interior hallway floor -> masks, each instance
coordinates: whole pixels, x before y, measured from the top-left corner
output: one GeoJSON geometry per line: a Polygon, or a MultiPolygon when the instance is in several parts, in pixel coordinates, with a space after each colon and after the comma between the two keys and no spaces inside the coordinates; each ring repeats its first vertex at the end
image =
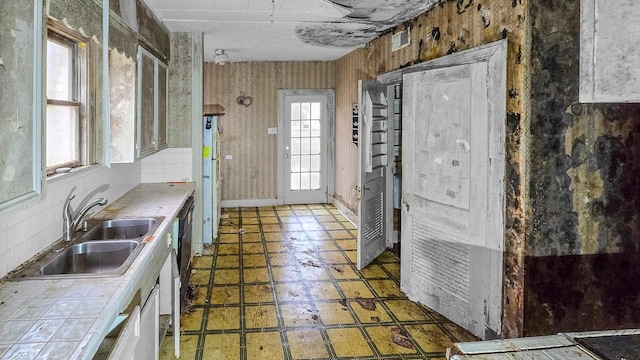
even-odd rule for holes
{"type": "MultiPolygon", "coordinates": [[[[271,207],[223,209],[219,237],[214,244],[206,248],[203,255],[194,258],[190,283],[197,288],[191,311],[181,316],[181,359],[372,359],[444,359],[445,350],[454,342],[475,340],[474,336],[433,311],[409,300],[400,290],[400,259],[387,251],[360,272],[356,268],[356,227],[332,205],[294,205],[271,207]]],[[[174,359],[171,331],[161,344],[160,359],[174,359]]]]}

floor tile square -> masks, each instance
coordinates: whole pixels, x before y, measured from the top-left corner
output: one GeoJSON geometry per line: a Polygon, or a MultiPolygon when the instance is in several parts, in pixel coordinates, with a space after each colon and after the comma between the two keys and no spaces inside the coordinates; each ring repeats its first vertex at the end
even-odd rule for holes
{"type": "Polygon", "coordinates": [[[348,250],[344,251],[345,254],[349,260],[351,264],[357,264],[357,251],[355,250],[348,250]]]}
{"type": "Polygon", "coordinates": [[[357,226],[351,222],[349,221],[342,221],[341,223],[344,228],[346,229],[353,230],[357,229],[357,226]]]}
{"type": "Polygon", "coordinates": [[[265,232],[278,232],[282,230],[279,224],[262,224],[262,231],[265,232]]]}
{"type": "Polygon", "coordinates": [[[243,282],[246,284],[258,283],[262,283],[269,282],[269,273],[267,267],[261,268],[247,268],[243,269],[243,282]]]}
{"type": "Polygon", "coordinates": [[[264,255],[262,254],[252,254],[248,255],[243,255],[243,267],[262,267],[267,266],[266,259],[264,255]]]}
{"type": "Polygon", "coordinates": [[[395,281],[391,280],[370,280],[369,283],[379,297],[396,297],[405,298],[406,296],[400,291],[400,287],[395,281]]]}
{"type": "Polygon", "coordinates": [[[248,217],[257,217],[258,215],[258,214],[255,208],[250,208],[252,209],[242,209],[242,216],[243,218],[248,217]]]}
{"type": "MultiPolygon", "coordinates": [[[[343,226],[339,222],[325,222],[327,223],[323,223],[324,228],[327,230],[344,230],[343,226]]],[[[335,221],[335,219],[333,220],[335,221]]]]}
{"type": "Polygon", "coordinates": [[[384,303],[399,321],[415,321],[432,320],[427,314],[420,306],[413,302],[409,300],[385,300],[384,303]]]}
{"type": "Polygon", "coordinates": [[[329,252],[321,252],[320,254],[321,256],[327,264],[345,264],[350,262],[348,260],[341,252],[337,251],[333,251],[329,252]]]}
{"type": "Polygon", "coordinates": [[[374,296],[372,292],[368,288],[364,281],[351,280],[353,281],[342,281],[338,282],[338,285],[344,294],[346,298],[350,299],[359,298],[357,297],[364,298],[373,298],[374,296]]]}
{"type": "Polygon", "coordinates": [[[242,235],[242,241],[243,243],[256,242],[262,242],[262,234],[260,233],[251,233],[247,232],[243,234],[242,235]]]}
{"type": "Polygon", "coordinates": [[[377,264],[373,263],[367,265],[364,269],[360,270],[360,274],[365,278],[369,279],[378,278],[388,278],[389,276],[382,268],[382,267],[377,264]]]}
{"type": "Polygon", "coordinates": [[[194,298],[192,298],[191,303],[191,305],[199,306],[203,306],[207,304],[208,300],[207,295],[209,288],[205,286],[197,286],[194,298]]]}
{"type": "Polygon", "coordinates": [[[231,234],[238,233],[238,231],[240,227],[236,224],[232,225],[221,225],[220,228],[220,233],[225,234],[231,234]]]}
{"type": "Polygon", "coordinates": [[[391,274],[394,278],[399,279],[400,279],[400,272],[401,270],[400,263],[386,263],[382,265],[391,273],[391,274]]]}
{"type": "Polygon", "coordinates": [[[324,231],[309,231],[307,232],[306,232],[310,240],[318,241],[327,240],[332,240],[332,239],[328,232],[324,231]]]}
{"type": "Polygon", "coordinates": [[[239,231],[239,233],[243,234],[248,233],[259,233],[260,231],[260,226],[258,225],[243,225],[239,231]]]}
{"type": "Polygon", "coordinates": [[[250,225],[256,225],[260,223],[260,220],[256,217],[245,217],[243,213],[242,224],[243,226],[250,225]]]}
{"type": "Polygon", "coordinates": [[[268,328],[273,328],[278,326],[275,307],[274,305],[259,305],[257,306],[245,306],[245,326],[247,329],[268,328]]]}
{"type": "Polygon", "coordinates": [[[363,335],[358,328],[344,328],[340,329],[328,329],[327,332],[329,339],[338,357],[345,357],[368,356],[373,355],[373,352],[369,346],[363,335]]]}
{"type": "Polygon", "coordinates": [[[294,216],[293,211],[289,210],[277,210],[277,212],[278,216],[282,219],[284,217],[290,217],[294,216]]]}
{"type": "Polygon", "coordinates": [[[209,301],[210,304],[219,305],[223,305],[240,304],[240,290],[239,286],[215,286],[212,288],[211,295],[209,301]]]}
{"type": "Polygon", "coordinates": [[[239,234],[219,234],[218,240],[219,238],[220,243],[238,243],[240,238],[239,234]]]}
{"type": "Polygon", "coordinates": [[[299,283],[280,283],[275,285],[276,289],[276,295],[278,300],[282,302],[295,302],[308,301],[309,297],[303,284],[299,283]]]}
{"type": "Polygon", "coordinates": [[[331,273],[336,280],[355,279],[360,279],[359,275],[356,271],[355,268],[350,265],[330,265],[329,269],[331,273]]]}
{"type": "Polygon", "coordinates": [[[395,326],[378,326],[374,327],[369,327],[365,328],[365,330],[373,341],[374,344],[381,354],[385,355],[394,354],[412,354],[417,353],[417,350],[404,347],[396,344],[392,340],[391,335],[391,330],[395,326]]]}
{"type": "Polygon", "coordinates": [[[355,324],[355,321],[353,317],[349,312],[348,308],[346,308],[337,302],[333,302],[329,303],[320,303],[316,304],[316,305],[320,319],[324,325],[344,325],[355,324]]]}
{"type": "Polygon", "coordinates": [[[354,239],[354,237],[348,231],[344,230],[332,230],[328,231],[331,237],[335,240],[354,239]]]}
{"type": "MultiPolygon", "coordinates": [[[[198,335],[184,335],[184,334],[180,336],[180,359],[195,359],[197,349],[198,339],[198,335]]],[[[163,340],[160,346],[159,355],[160,359],[172,360],[177,359],[174,354],[175,354],[174,344],[172,336],[167,335],[163,340]]]]}
{"type": "Polygon", "coordinates": [[[263,254],[264,252],[264,247],[262,243],[247,243],[242,245],[242,250],[243,254],[263,254]]]}
{"type": "Polygon", "coordinates": [[[320,231],[324,229],[321,224],[315,223],[306,223],[302,224],[302,226],[305,231],[320,231]]]}
{"type": "Polygon", "coordinates": [[[321,216],[326,216],[331,214],[330,212],[324,209],[313,209],[312,211],[314,215],[321,216]]]}
{"type": "Polygon", "coordinates": [[[239,283],[239,270],[233,269],[223,269],[221,270],[215,270],[214,275],[213,284],[235,284],[239,283]]]}
{"type": "Polygon", "coordinates": [[[264,233],[265,242],[266,241],[281,241],[285,238],[283,238],[283,234],[280,232],[275,232],[273,233],[264,233]]]}
{"type": "Polygon", "coordinates": [[[323,251],[336,251],[340,250],[338,248],[333,241],[316,241],[315,243],[318,248],[318,250],[323,251]]]}
{"type": "Polygon", "coordinates": [[[279,332],[275,331],[271,332],[246,333],[246,343],[247,359],[285,359],[282,343],[282,340],[279,332]]]}
{"type": "Polygon", "coordinates": [[[288,224],[293,223],[298,224],[299,222],[298,218],[295,216],[280,216],[279,219],[282,224],[288,224]]]}
{"type": "Polygon", "coordinates": [[[389,251],[384,251],[376,260],[380,263],[399,263],[399,258],[389,251]]]}
{"type": "Polygon", "coordinates": [[[357,301],[353,301],[349,303],[354,312],[361,323],[386,323],[394,321],[389,314],[381,305],[377,300],[376,303],[376,310],[370,310],[363,308],[357,301]]]}
{"type": "Polygon", "coordinates": [[[197,331],[201,329],[204,310],[203,308],[195,308],[194,311],[185,314],[181,314],[180,323],[180,331],[197,331]]]}
{"type": "Polygon", "coordinates": [[[350,234],[351,234],[354,239],[357,239],[358,235],[358,230],[348,230],[350,234]]]}
{"type": "Polygon", "coordinates": [[[406,325],[405,327],[407,332],[422,349],[425,352],[441,352],[444,354],[447,348],[453,346],[453,341],[435,324],[425,324],[421,325],[406,325]]]}
{"type": "Polygon", "coordinates": [[[306,326],[312,326],[317,324],[318,318],[317,312],[312,309],[312,304],[308,303],[299,303],[295,304],[288,304],[280,305],[280,310],[285,326],[295,327],[306,326]]]}
{"type": "Polygon", "coordinates": [[[357,250],[357,241],[354,239],[351,239],[347,240],[336,240],[336,242],[341,249],[344,250],[357,250]]]}
{"type": "Polygon", "coordinates": [[[338,292],[335,286],[330,282],[309,282],[308,284],[310,295],[313,300],[324,300],[341,299],[342,297],[338,292]]]}
{"type": "Polygon", "coordinates": [[[297,267],[293,266],[275,267],[275,266],[271,268],[273,280],[277,282],[298,282],[302,281],[302,276],[301,272],[297,267]]]}
{"type": "Polygon", "coordinates": [[[267,242],[266,245],[267,250],[269,253],[273,253],[284,252],[289,251],[289,248],[290,244],[285,242],[279,241],[277,242],[267,242]]]}
{"type": "Polygon", "coordinates": [[[477,341],[481,340],[465,329],[453,323],[448,322],[444,324],[445,328],[453,335],[456,342],[467,342],[477,341]]]}
{"type": "Polygon", "coordinates": [[[282,225],[283,231],[288,232],[297,232],[304,231],[302,224],[294,223],[288,223],[282,225]]]}
{"type": "Polygon", "coordinates": [[[213,244],[209,245],[204,245],[203,251],[203,255],[213,255],[215,254],[216,246],[213,244]]]}
{"type": "Polygon", "coordinates": [[[287,337],[291,354],[293,359],[319,359],[328,358],[328,353],[320,331],[314,330],[294,330],[286,332],[287,337]]]}
{"type": "Polygon", "coordinates": [[[194,256],[192,262],[192,268],[211,268],[213,263],[213,257],[211,256],[194,256]]]}
{"type": "Polygon", "coordinates": [[[278,218],[277,218],[274,213],[273,217],[264,217],[262,214],[260,220],[261,224],[266,225],[279,225],[280,222],[278,218]]]}
{"type": "Polygon", "coordinates": [[[235,255],[239,254],[239,245],[237,244],[220,244],[218,247],[218,255],[235,255]]]}
{"type": "Polygon", "coordinates": [[[204,345],[204,353],[208,359],[225,360],[236,360],[240,358],[240,335],[238,334],[222,333],[224,334],[210,334],[206,335],[204,345]]]}
{"type": "Polygon", "coordinates": [[[305,279],[309,281],[320,280],[330,280],[329,271],[323,266],[305,265],[303,263],[302,270],[302,274],[305,279]]]}
{"type": "Polygon", "coordinates": [[[275,218],[276,216],[276,212],[272,209],[261,209],[260,208],[259,213],[262,221],[264,218],[271,217],[275,218]]]}
{"type": "Polygon", "coordinates": [[[319,215],[321,216],[316,216],[316,218],[319,222],[324,223],[336,222],[336,220],[334,216],[332,215],[319,215]]]}
{"type": "Polygon", "coordinates": [[[192,285],[208,285],[209,283],[211,271],[210,270],[198,269],[193,269],[191,275],[190,273],[189,282],[192,285]]]}
{"type": "Polygon", "coordinates": [[[216,257],[215,265],[216,269],[223,268],[238,268],[239,266],[239,256],[237,255],[220,255],[216,257]]]}
{"type": "Polygon", "coordinates": [[[284,240],[287,241],[297,242],[306,241],[308,240],[308,237],[306,233],[302,231],[295,231],[291,232],[284,232],[284,240]]]}
{"type": "Polygon", "coordinates": [[[240,325],[240,307],[228,307],[214,307],[210,308],[207,321],[207,330],[222,330],[239,329],[240,325]]]}
{"type": "Polygon", "coordinates": [[[261,303],[272,302],[274,301],[273,294],[273,290],[270,284],[260,284],[256,285],[245,285],[244,290],[244,303],[261,303]]]}
{"type": "Polygon", "coordinates": [[[269,262],[271,266],[284,266],[291,265],[296,263],[296,259],[295,256],[289,253],[271,253],[273,254],[269,254],[269,262]]]}

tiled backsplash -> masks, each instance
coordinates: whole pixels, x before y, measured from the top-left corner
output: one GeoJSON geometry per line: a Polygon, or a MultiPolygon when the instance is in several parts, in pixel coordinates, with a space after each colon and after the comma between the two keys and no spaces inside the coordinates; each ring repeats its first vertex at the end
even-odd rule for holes
{"type": "Polygon", "coordinates": [[[166,182],[179,181],[192,181],[192,148],[169,148],[147,157],[142,160],[142,183],[166,182]]]}
{"type": "MultiPolygon", "coordinates": [[[[41,197],[27,202],[0,215],[0,277],[5,275],[58,239],[62,236],[62,209],[65,200],[75,186],[75,198],[71,204],[75,211],[84,200],[90,201],[98,197],[107,198],[110,202],[120,197],[140,183],[142,166],[140,161],[133,164],[115,164],[110,168],[97,165],[93,167],[47,180],[41,197]],[[99,188],[100,192],[92,193],[99,188]]],[[[100,206],[91,210],[90,214],[100,210],[100,206]]]]}

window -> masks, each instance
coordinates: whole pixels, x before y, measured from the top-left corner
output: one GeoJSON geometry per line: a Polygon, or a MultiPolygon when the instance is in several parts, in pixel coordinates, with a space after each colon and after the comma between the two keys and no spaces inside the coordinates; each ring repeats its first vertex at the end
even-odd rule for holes
{"type": "Polygon", "coordinates": [[[48,175],[55,173],[57,169],[64,167],[75,167],[88,164],[88,145],[89,141],[86,111],[86,97],[88,85],[87,43],[81,39],[64,36],[49,29],[47,42],[46,85],[47,106],[46,115],[46,166],[48,175]]]}

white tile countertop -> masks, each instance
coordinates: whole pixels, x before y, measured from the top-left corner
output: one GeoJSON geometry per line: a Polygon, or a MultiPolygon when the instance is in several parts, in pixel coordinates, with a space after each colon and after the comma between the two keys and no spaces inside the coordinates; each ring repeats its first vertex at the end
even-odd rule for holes
{"type": "Polygon", "coordinates": [[[0,359],[89,359],[93,357],[117,316],[127,307],[136,292],[147,285],[154,283],[169,253],[167,241],[160,241],[171,229],[177,213],[195,188],[195,183],[156,183],[139,185],[95,215],[96,218],[165,216],[155,232],[144,239],[145,244],[140,253],[125,273],[121,276],[51,279],[27,279],[16,281],[0,280],[0,359]]]}

